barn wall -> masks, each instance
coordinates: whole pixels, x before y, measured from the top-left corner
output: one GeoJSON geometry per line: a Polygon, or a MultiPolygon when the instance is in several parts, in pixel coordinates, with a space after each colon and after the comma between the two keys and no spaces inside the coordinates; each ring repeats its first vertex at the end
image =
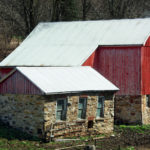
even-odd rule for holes
{"type": "Polygon", "coordinates": [[[93,67],[94,63],[94,60],[96,51],[94,51],[92,55],[83,63],[83,66],[89,66],[93,67]]]}
{"type": "Polygon", "coordinates": [[[25,77],[19,72],[17,71],[14,73],[0,84],[0,94],[42,94],[42,92],[32,83],[25,77]]]}
{"type": "Polygon", "coordinates": [[[141,93],[141,47],[99,47],[95,53],[95,57],[94,58],[92,67],[102,74],[104,76],[118,87],[120,88],[120,91],[116,93],[118,94],[116,95],[140,95],[141,93]]]}
{"type": "Polygon", "coordinates": [[[12,127],[16,128],[22,131],[32,135],[35,136],[42,137],[44,132],[43,130],[44,118],[43,112],[44,108],[44,99],[42,96],[34,95],[27,95],[9,94],[3,94],[5,95],[0,95],[0,121],[1,121],[12,127]]]}
{"type": "Polygon", "coordinates": [[[29,134],[45,139],[50,140],[51,133],[56,138],[72,136],[80,136],[84,135],[88,136],[103,133],[101,134],[108,133],[112,133],[114,128],[114,97],[113,93],[109,92],[97,93],[92,93],[86,92],[88,93],[81,93],[61,95],[51,95],[47,96],[37,95],[10,94],[4,94],[0,95],[0,121],[1,121],[11,126],[29,134]],[[63,97],[67,99],[68,101],[67,112],[67,116],[66,120],[62,121],[56,120],[56,116],[57,100],[63,97]],[[86,97],[87,101],[86,118],[84,119],[78,119],[78,109],[79,97],[86,97]],[[101,96],[105,96],[104,109],[104,118],[96,118],[98,98],[99,94],[101,96]],[[92,122],[93,124],[90,128],[89,126],[89,122],[92,122]]]}
{"type": "Polygon", "coordinates": [[[141,84],[142,88],[141,92],[144,96],[146,94],[150,94],[150,47],[142,47],[142,48],[141,52],[142,51],[141,55],[143,56],[141,56],[142,70],[141,68],[142,72],[142,86],[141,84]]]}
{"type": "MultiPolygon", "coordinates": [[[[114,107],[115,105],[114,111],[115,109],[114,113],[115,119],[115,124],[143,124],[146,122],[142,122],[142,96],[140,95],[136,95],[132,96],[126,95],[122,96],[124,95],[119,95],[115,96],[115,102],[114,107]]],[[[147,121],[146,117],[145,120],[147,121]]]]}
{"type": "Polygon", "coordinates": [[[11,71],[14,69],[12,68],[0,68],[0,78],[2,78],[6,75],[11,71]]]}
{"type": "Polygon", "coordinates": [[[47,97],[47,100],[44,105],[44,129],[46,137],[48,140],[50,138],[51,130],[53,130],[53,134],[55,138],[61,137],[78,136],[96,135],[98,134],[111,133],[113,132],[114,122],[114,105],[113,94],[108,92],[100,93],[94,93],[90,93],[74,94],[66,96],[69,106],[67,106],[67,116],[65,121],[60,121],[56,120],[56,109],[57,103],[56,105],[56,100],[60,98],[61,95],[59,95],[47,97]],[[78,119],[78,107],[79,99],[80,95],[82,97],[86,97],[87,99],[86,119],[78,119]],[[104,117],[102,118],[96,118],[96,114],[98,102],[98,95],[105,96],[104,109],[104,117]],[[89,122],[90,122],[94,123],[92,127],[88,127],[89,122]]]}
{"type": "Polygon", "coordinates": [[[150,46],[150,35],[146,41],[144,46],[150,46]]]}
{"type": "Polygon", "coordinates": [[[117,95],[116,97],[115,95],[114,111],[115,109],[114,114],[115,124],[150,124],[150,108],[147,104],[147,102],[146,95],[137,95],[133,96],[125,95],[117,95]]]}

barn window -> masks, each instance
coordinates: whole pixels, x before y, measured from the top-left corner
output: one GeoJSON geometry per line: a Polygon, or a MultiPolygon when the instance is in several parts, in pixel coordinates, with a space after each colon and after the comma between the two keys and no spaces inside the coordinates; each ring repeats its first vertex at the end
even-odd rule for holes
{"type": "Polygon", "coordinates": [[[66,120],[67,106],[67,99],[61,99],[57,100],[57,109],[56,116],[56,120],[66,120]]]}
{"type": "Polygon", "coordinates": [[[150,107],[150,95],[146,95],[146,106],[149,107],[150,107]]]}
{"type": "Polygon", "coordinates": [[[104,96],[100,96],[99,98],[98,96],[98,100],[97,111],[96,117],[99,118],[104,117],[104,103],[105,97],[104,96]]]}
{"type": "Polygon", "coordinates": [[[86,117],[86,110],[87,102],[87,98],[79,98],[78,111],[78,118],[81,119],[85,119],[86,117]]]}

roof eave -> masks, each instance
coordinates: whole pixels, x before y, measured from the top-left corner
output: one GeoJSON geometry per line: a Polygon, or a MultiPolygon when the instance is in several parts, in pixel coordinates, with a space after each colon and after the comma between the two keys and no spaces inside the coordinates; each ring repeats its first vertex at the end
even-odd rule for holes
{"type": "Polygon", "coordinates": [[[103,44],[105,45],[101,44],[103,45],[99,45],[99,47],[123,47],[134,46],[132,47],[137,46],[143,46],[145,44],[117,44],[107,45],[103,44]]]}
{"type": "Polygon", "coordinates": [[[65,94],[73,94],[87,92],[113,92],[115,93],[120,90],[118,89],[114,90],[89,90],[75,91],[71,91],[57,92],[45,92],[44,96],[45,95],[55,95],[58,94],[56,95],[60,94],[58,95],[65,94]]]}

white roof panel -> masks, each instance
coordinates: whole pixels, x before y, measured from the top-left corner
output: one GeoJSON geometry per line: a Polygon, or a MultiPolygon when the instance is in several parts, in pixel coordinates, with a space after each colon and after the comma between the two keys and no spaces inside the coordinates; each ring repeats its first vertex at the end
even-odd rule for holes
{"type": "Polygon", "coordinates": [[[143,19],[130,19],[112,20],[90,21],[63,22],[40,23],[23,42],[20,46],[5,59],[1,62],[0,66],[77,66],[82,65],[87,58],[92,54],[99,45],[143,45],[146,41],[150,34],[150,18],[143,19]]]}
{"type": "Polygon", "coordinates": [[[39,88],[46,94],[66,93],[73,92],[92,91],[115,91],[119,90],[118,88],[100,74],[96,71],[90,67],[17,67],[17,70],[23,74],[25,76],[34,84],[39,88]]]}

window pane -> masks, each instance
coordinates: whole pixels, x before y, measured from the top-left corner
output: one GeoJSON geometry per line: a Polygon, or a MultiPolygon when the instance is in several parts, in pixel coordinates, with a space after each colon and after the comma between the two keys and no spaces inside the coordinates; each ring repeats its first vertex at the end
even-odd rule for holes
{"type": "Polygon", "coordinates": [[[61,111],[57,111],[56,119],[59,120],[61,120],[62,112],[61,111]]]}
{"type": "Polygon", "coordinates": [[[100,117],[104,117],[104,110],[102,108],[100,112],[100,117]]]}
{"type": "Polygon", "coordinates": [[[65,100],[58,100],[57,105],[57,109],[61,109],[62,110],[63,109],[64,101],[65,100]]]}
{"type": "Polygon", "coordinates": [[[100,117],[100,109],[97,109],[97,115],[95,116],[100,117]]]}
{"type": "Polygon", "coordinates": [[[82,114],[82,110],[78,110],[78,118],[81,118],[82,114]]]}
{"type": "Polygon", "coordinates": [[[99,108],[103,107],[102,106],[102,102],[99,98],[98,107],[99,108]]]}
{"type": "Polygon", "coordinates": [[[104,97],[99,97],[98,101],[97,112],[96,117],[104,117],[104,97]]]}
{"type": "Polygon", "coordinates": [[[81,113],[81,118],[84,119],[86,118],[86,111],[83,110],[82,115],[81,113]]]}
{"type": "Polygon", "coordinates": [[[83,109],[83,103],[79,103],[79,107],[77,108],[82,109],[83,109]]]}
{"type": "Polygon", "coordinates": [[[80,100],[79,98],[79,103],[82,103],[83,104],[85,99],[81,98],[80,100]]]}
{"type": "Polygon", "coordinates": [[[63,108],[63,106],[61,105],[57,105],[57,110],[62,110],[63,108]]]}
{"type": "Polygon", "coordinates": [[[146,95],[146,103],[147,107],[150,107],[150,95],[146,95]]]}
{"type": "Polygon", "coordinates": [[[63,100],[57,100],[57,106],[56,119],[59,120],[65,120],[66,119],[67,107],[67,100],[65,99],[61,99],[63,100]]]}
{"type": "Polygon", "coordinates": [[[85,119],[86,115],[86,98],[81,98],[79,99],[78,110],[78,118],[83,119],[85,119]]]}

